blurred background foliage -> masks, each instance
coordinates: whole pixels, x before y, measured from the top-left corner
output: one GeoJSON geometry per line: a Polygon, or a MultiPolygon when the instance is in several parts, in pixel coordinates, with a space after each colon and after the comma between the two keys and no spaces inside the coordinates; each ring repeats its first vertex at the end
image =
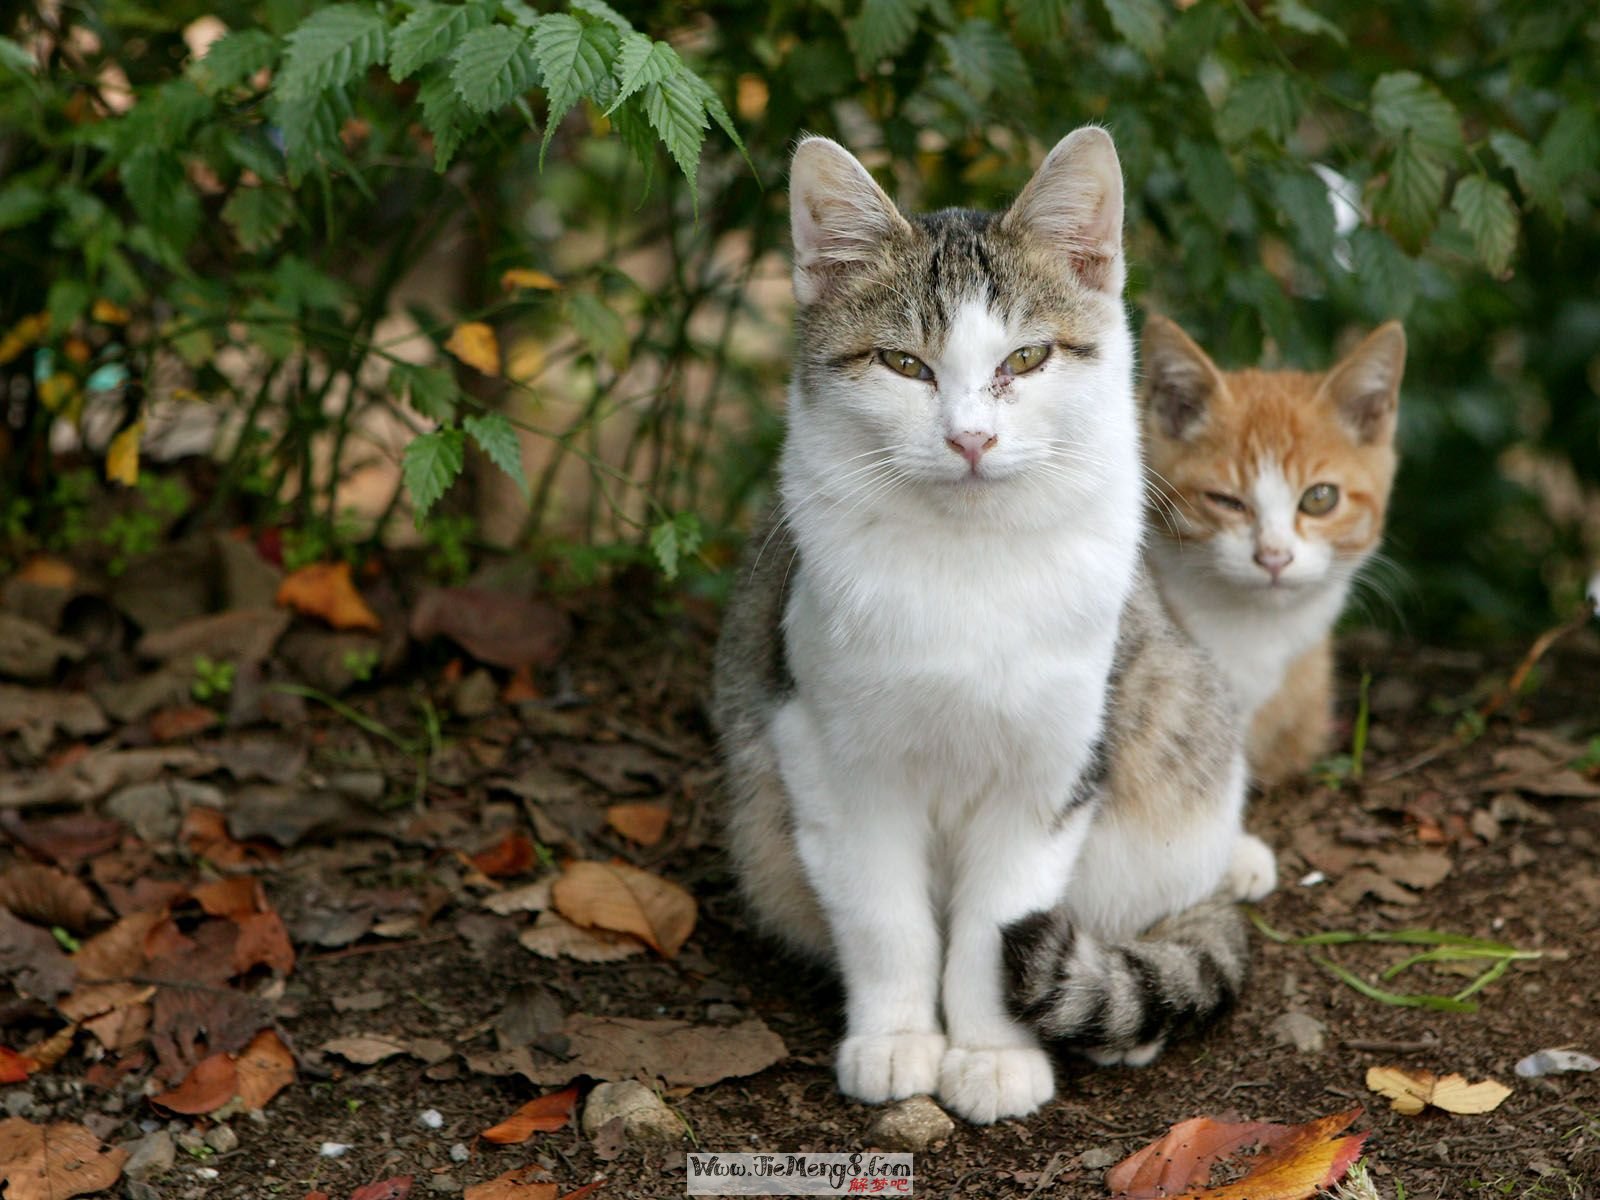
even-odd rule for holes
{"type": "Polygon", "coordinates": [[[1374,615],[1428,637],[1501,637],[1540,627],[1575,602],[1600,546],[1600,14],[1590,0],[987,0],[848,0],[626,4],[179,2],[7,5],[0,41],[0,552],[12,564],[41,548],[126,557],[126,534],[223,521],[277,531],[293,560],[360,555],[420,535],[459,573],[465,544],[518,544],[573,580],[646,561],[699,592],[720,591],[737,533],[764,498],[778,440],[788,332],[784,162],[802,130],[839,137],[909,206],[1002,205],[1057,136],[1088,120],[1114,132],[1128,181],[1132,308],[1174,315],[1225,365],[1326,366],[1351,336],[1392,315],[1404,318],[1412,342],[1402,409],[1402,468],[1374,615]],[[105,501],[99,477],[135,485],[105,501]],[[192,499],[153,482],[178,475],[192,499]],[[121,522],[84,518],[100,502],[121,522]]]}

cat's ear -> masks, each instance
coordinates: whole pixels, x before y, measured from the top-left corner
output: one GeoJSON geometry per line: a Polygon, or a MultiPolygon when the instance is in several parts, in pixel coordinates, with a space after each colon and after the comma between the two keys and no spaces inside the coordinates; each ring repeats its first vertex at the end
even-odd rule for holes
{"type": "Polygon", "coordinates": [[[1223,386],[1220,373],[1206,353],[1174,322],[1166,318],[1152,315],[1145,323],[1141,353],[1144,384],[1142,395],[1146,410],[1154,418],[1158,431],[1170,439],[1185,440],[1202,426],[1213,398],[1223,386]]]}
{"type": "Polygon", "coordinates": [[[794,288],[797,301],[802,305],[815,303],[850,265],[872,258],[880,244],[893,233],[909,230],[909,224],[859,161],[835,141],[821,137],[810,137],[801,142],[794,156],[790,174],[791,227],[794,253],[794,288]]]}
{"type": "Polygon", "coordinates": [[[1086,126],[1067,135],[1054,147],[1003,218],[1004,228],[1028,231],[1064,253],[1074,273],[1090,288],[1120,297],[1125,281],[1122,234],[1124,200],[1121,168],[1111,136],[1100,127],[1086,126]]]}
{"type": "Polygon", "coordinates": [[[1366,445],[1388,442],[1393,436],[1406,354],[1406,336],[1399,321],[1390,321],[1375,330],[1329,372],[1319,389],[1319,397],[1333,406],[1340,421],[1355,442],[1366,445]]]}

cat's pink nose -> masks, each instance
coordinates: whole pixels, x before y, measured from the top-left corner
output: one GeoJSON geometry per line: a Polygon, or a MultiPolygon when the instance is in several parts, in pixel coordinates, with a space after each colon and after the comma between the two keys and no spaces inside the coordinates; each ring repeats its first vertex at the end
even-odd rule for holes
{"type": "Polygon", "coordinates": [[[1257,548],[1253,561],[1269,573],[1274,583],[1277,582],[1282,572],[1293,560],[1292,552],[1283,549],[1271,548],[1257,548]]]}
{"type": "Polygon", "coordinates": [[[963,456],[972,468],[976,469],[979,461],[985,452],[996,444],[997,436],[986,432],[966,431],[945,439],[950,448],[963,456]]]}

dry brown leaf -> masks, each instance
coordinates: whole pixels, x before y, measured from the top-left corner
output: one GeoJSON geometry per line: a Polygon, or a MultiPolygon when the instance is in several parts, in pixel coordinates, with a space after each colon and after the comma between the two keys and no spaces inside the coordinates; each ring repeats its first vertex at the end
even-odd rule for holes
{"type": "Polygon", "coordinates": [[[470,863],[486,876],[494,879],[521,874],[527,871],[534,865],[537,856],[532,842],[526,835],[511,829],[494,845],[470,858],[470,863]]]}
{"type": "Polygon", "coordinates": [[[6,1182],[5,1200],[63,1200],[109,1188],[119,1177],[129,1153],[120,1149],[103,1149],[99,1138],[82,1125],[61,1122],[41,1127],[18,1117],[0,1121],[0,1181],[6,1182]]]}
{"type": "Polygon", "coordinates": [[[546,958],[564,957],[587,963],[605,963],[619,961],[645,953],[647,947],[635,937],[603,930],[591,930],[575,925],[553,910],[540,911],[533,925],[523,930],[517,939],[525,949],[546,958]]]}
{"type": "Polygon", "coordinates": [[[580,861],[569,863],[552,888],[552,899],[557,910],[576,925],[632,934],[668,958],[674,957],[692,932],[697,918],[697,905],[692,895],[676,884],[622,862],[605,863],[580,861]]]}
{"type": "Polygon", "coordinates": [[[670,806],[658,804],[640,803],[610,805],[606,810],[606,818],[611,827],[623,836],[645,847],[656,845],[665,834],[671,815],[670,806]]]}
{"type": "Polygon", "coordinates": [[[393,1177],[364,1185],[354,1190],[350,1196],[350,1200],[405,1200],[410,1195],[414,1180],[412,1176],[393,1177]]]}
{"type": "Polygon", "coordinates": [[[546,290],[560,290],[562,286],[554,277],[540,270],[528,268],[510,268],[503,272],[500,281],[503,290],[509,292],[521,289],[546,290]]]}
{"type": "Polygon", "coordinates": [[[273,1030],[263,1030],[238,1056],[236,1062],[237,1094],[246,1107],[252,1110],[262,1109],[282,1089],[296,1081],[295,1058],[273,1030]]]}
{"type": "Polygon", "coordinates": [[[82,1024],[109,1052],[120,1054],[133,1050],[145,1040],[152,1021],[152,1009],[148,1002],[157,990],[152,986],[140,987],[136,984],[99,984],[98,1002],[90,1003],[91,995],[80,996],[75,993],[74,999],[90,1007],[99,1007],[110,1000],[112,1006],[97,1015],[83,1019],[82,1024]],[[130,993],[125,988],[139,989],[130,993]]]}
{"type": "Polygon", "coordinates": [[[264,911],[266,907],[259,881],[248,875],[236,875],[194,885],[189,888],[189,894],[209,916],[234,917],[264,911]]]}
{"type": "Polygon", "coordinates": [[[320,618],[335,629],[363,629],[375,632],[381,631],[381,621],[361,597],[354,584],[349,562],[314,563],[286,575],[277,589],[275,601],[278,606],[291,608],[303,614],[320,618]]]}
{"type": "Polygon", "coordinates": [[[1429,1105],[1457,1114],[1479,1114],[1494,1110],[1511,1094],[1512,1089],[1492,1079],[1470,1084],[1459,1073],[1440,1076],[1425,1070],[1411,1070],[1395,1067],[1370,1067],[1366,1075],[1366,1087],[1390,1099],[1392,1109],[1407,1115],[1419,1114],[1429,1105]]]}
{"type": "Polygon", "coordinates": [[[409,618],[409,632],[418,642],[444,635],[481,662],[513,670],[549,666],[556,662],[571,636],[571,620],[565,611],[550,603],[482,588],[457,587],[427,589],[417,598],[409,618]]]}
{"type": "Polygon", "coordinates": [[[190,1115],[210,1113],[232,1100],[238,1090],[236,1065],[231,1055],[217,1052],[199,1061],[177,1087],[167,1092],[151,1096],[151,1102],[170,1111],[190,1115]]]}
{"type": "Polygon", "coordinates": [[[569,1059],[557,1063],[543,1057],[537,1062],[525,1052],[514,1068],[532,1082],[546,1086],[561,1086],[582,1075],[604,1080],[661,1077],[668,1085],[707,1086],[726,1078],[756,1074],[788,1056],[783,1040],[759,1019],[752,1018],[731,1026],[704,1026],[671,1019],[650,1020],[574,1014],[561,1027],[568,1040],[569,1059]]]}
{"type": "Polygon", "coordinates": [[[35,555],[13,576],[16,580],[29,583],[38,587],[71,590],[77,583],[77,572],[72,565],[62,560],[44,555],[35,555]]]}
{"type": "Polygon", "coordinates": [[[551,888],[554,877],[546,877],[538,880],[486,896],[482,901],[483,906],[496,914],[504,916],[519,912],[538,912],[549,909],[551,902],[551,888]]]}
{"type": "Polygon", "coordinates": [[[158,710],[149,716],[149,729],[152,737],[159,742],[179,741],[210,729],[220,720],[214,710],[198,705],[187,705],[158,710]]]}
{"type": "Polygon", "coordinates": [[[480,1135],[486,1140],[498,1145],[519,1144],[536,1132],[552,1132],[564,1128],[569,1122],[579,1093],[576,1086],[570,1086],[558,1091],[545,1094],[523,1105],[509,1117],[486,1130],[480,1135]]]}
{"type": "Polygon", "coordinates": [[[275,974],[286,976],[293,971],[295,955],[286,929],[278,913],[269,911],[249,915],[236,919],[238,934],[233,951],[233,970],[235,974],[243,974],[258,965],[268,966],[275,974]]]}
{"type": "Polygon", "coordinates": [[[12,866],[0,875],[0,904],[19,916],[45,926],[60,926],[75,932],[83,932],[96,920],[106,915],[86,885],[80,880],[54,867],[24,863],[12,866]]]}
{"type": "Polygon", "coordinates": [[[485,1182],[467,1187],[463,1194],[463,1200],[557,1200],[559,1189],[557,1185],[542,1178],[546,1173],[535,1164],[526,1167],[514,1169],[485,1182]]]}
{"type": "Polygon", "coordinates": [[[499,376],[501,363],[500,350],[494,330],[487,323],[472,321],[457,325],[443,347],[462,362],[489,376],[499,376]]]}
{"type": "Polygon", "coordinates": [[[331,1040],[320,1047],[324,1052],[334,1054],[358,1065],[371,1065],[397,1055],[410,1053],[410,1047],[404,1042],[381,1035],[354,1035],[331,1040]]]}
{"type": "Polygon", "coordinates": [[[1367,1133],[1338,1137],[1361,1113],[1360,1107],[1295,1126],[1266,1123],[1223,1123],[1199,1117],[1175,1125],[1168,1133],[1109,1170],[1105,1181],[1112,1196],[1133,1200],[1305,1200],[1338,1181],[1359,1156],[1367,1133]],[[1241,1179],[1214,1187],[1206,1187],[1213,1165],[1254,1144],[1264,1147],[1266,1152],[1247,1160],[1251,1169],[1241,1179]]]}

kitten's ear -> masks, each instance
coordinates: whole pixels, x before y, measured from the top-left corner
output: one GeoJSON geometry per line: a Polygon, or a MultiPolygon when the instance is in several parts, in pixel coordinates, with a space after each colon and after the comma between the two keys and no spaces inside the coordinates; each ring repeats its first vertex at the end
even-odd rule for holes
{"type": "Polygon", "coordinates": [[[792,161],[790,177],[791,228],[794,252],[794,290],[799,304],[810,305],[822,297],[836,278],[852,264],[871,258],[882,241],[895,232],[909,230],[908,223],[858,160],[839,144],[827,138],[811,137],[801,142],[792,161]]]}
{"type": "Polygon", "coordinates": [[[1390,321],[1373,332],[1327,374],[1318,395],[1333,405],[1340,421],[1356,443],[1366,445],[1390,441],[1393,436],[1406,354],[1406,336],[1399,321],[1390,321]]]}
{"type": "Polygon", "coordinates": [[[1101,128],[1086,125],[1063,138],[1049,154],[1003,218],[1003,228],[1028,231],[1060,250],[1080,279],[1092,289],[1120,296],[1126,279],[1122,248],[1123,184],[1119,161],[1110,135],[1101,128]]]}
{"type": "Polygon", "coordinates": [[[1220,373],[1207,355],[1175,322],[1161,316],[1150,316],[1145,324],[1141,354],[1144,383],[1142,394],[1146,410],[1154,417],[1157,429],[1169,439],[1185,440],[1203,424],[1212,399],[1223,386],[1220,373]]]}

